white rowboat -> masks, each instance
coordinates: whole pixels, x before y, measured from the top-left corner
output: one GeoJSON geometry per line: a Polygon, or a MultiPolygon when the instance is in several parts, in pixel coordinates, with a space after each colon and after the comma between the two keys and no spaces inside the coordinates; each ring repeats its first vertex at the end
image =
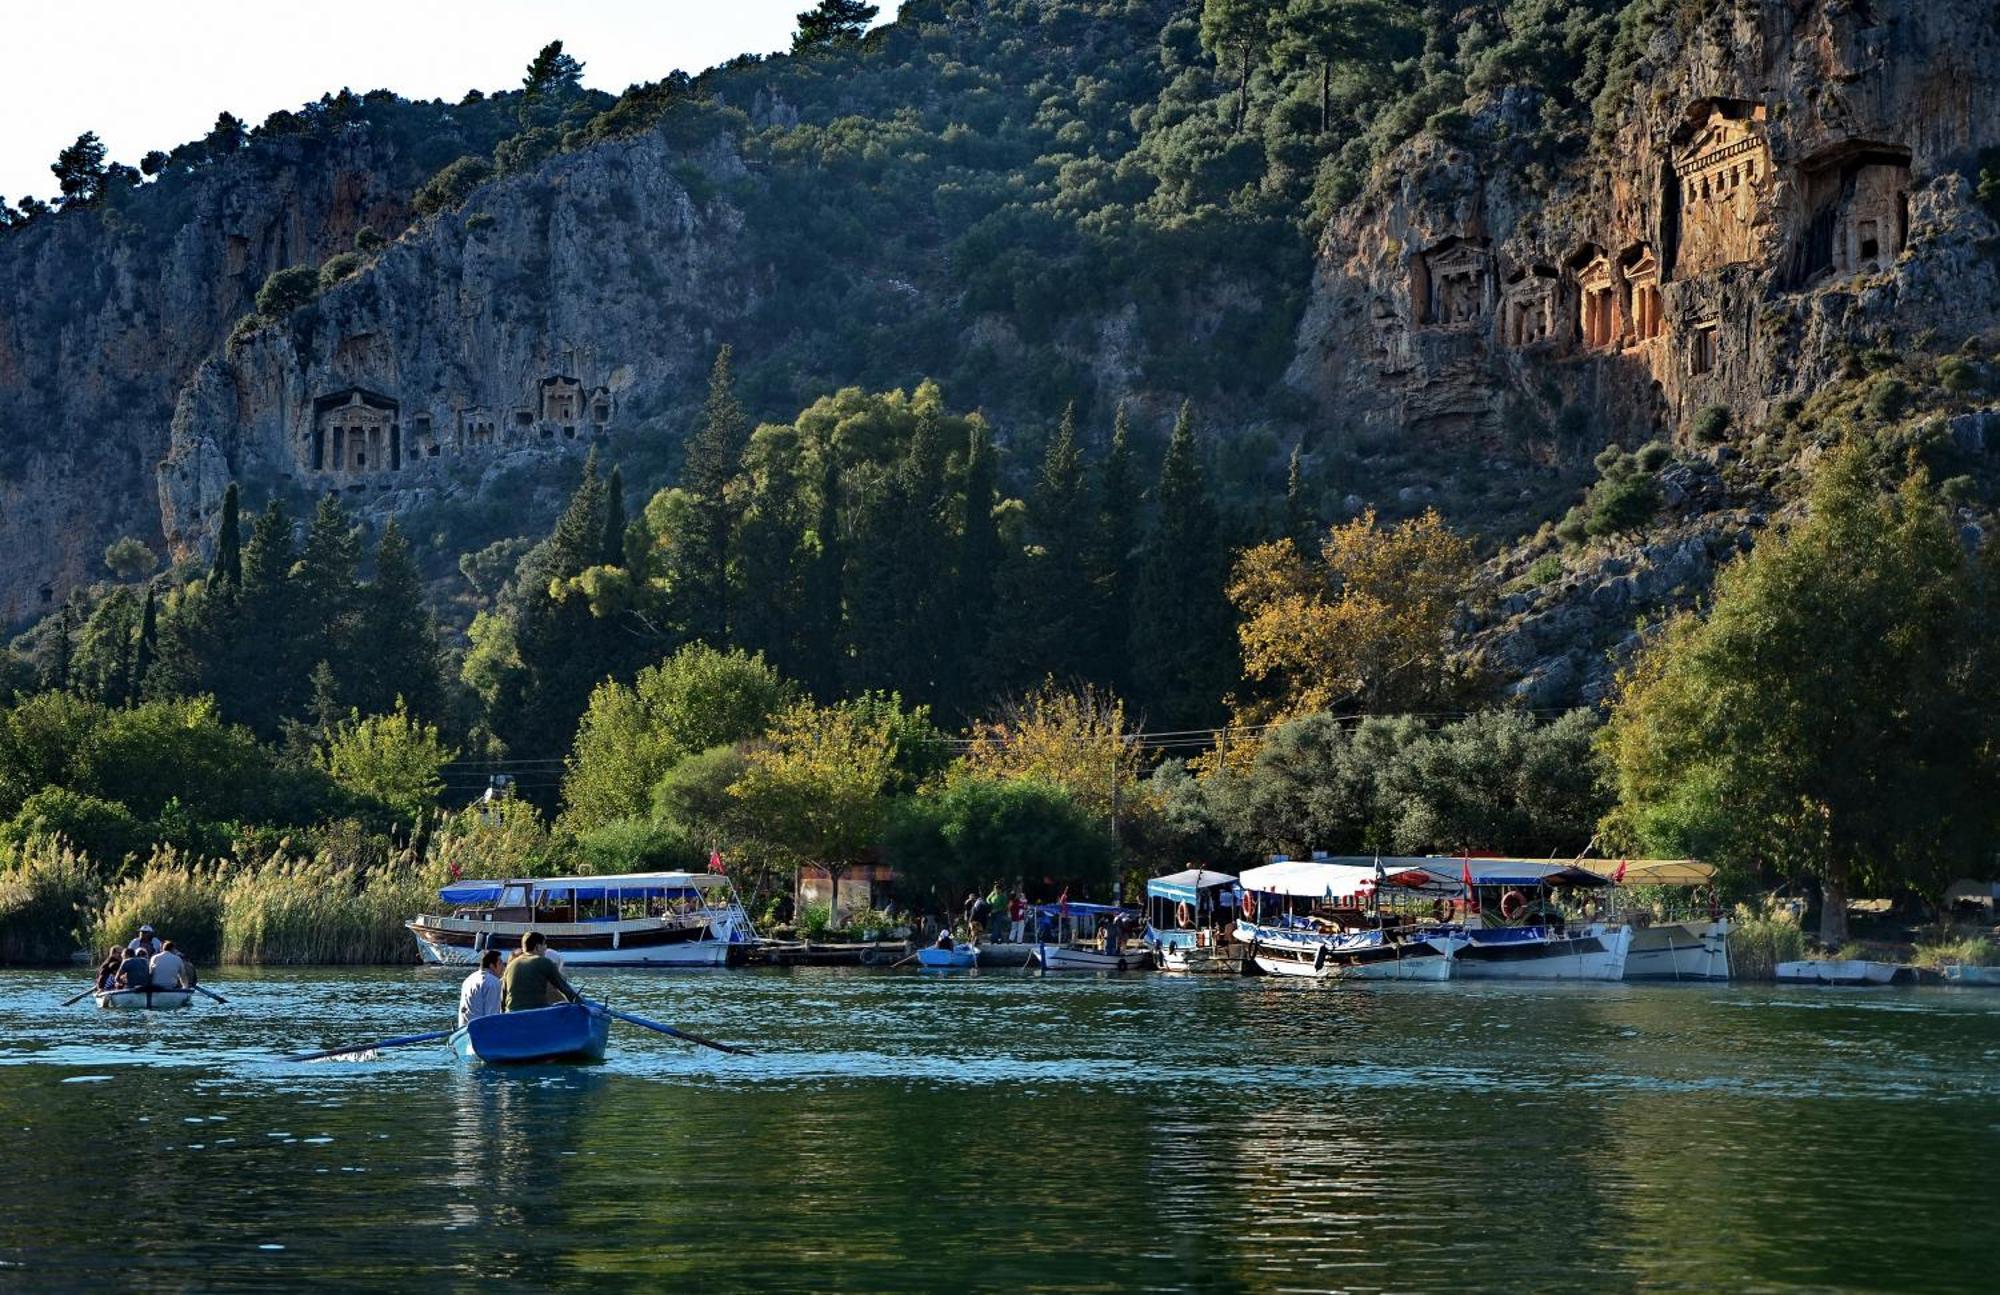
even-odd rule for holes
{"type": "Polygon", "coordinates": [[[173,989],[129,989],[97,991],[94,996],[100,1008],[130,1010],[169,1010],[187,1008],[195,994],[193,989],[177,988],[173,989]]]}
{"type": "Polygon", "coordinates": [[[1891,984],[1895,979],[1899,968],[1895,963],[1857,959],[1809,960],[1777,963],[1775,978],[1782,983],[1851,986],[1891,984]]]}

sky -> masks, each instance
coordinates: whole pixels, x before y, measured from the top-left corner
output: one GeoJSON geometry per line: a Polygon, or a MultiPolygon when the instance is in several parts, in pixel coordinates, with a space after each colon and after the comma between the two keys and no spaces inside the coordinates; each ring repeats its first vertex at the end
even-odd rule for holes
{"type": "MultiPolygon", "coordinates": [[[[308,5],[288,0],[0,0],[6,35],[0,46],[0,196],[53,198],[58,187],[49,168],[59,151],[88,129],[98,132],[112,160],[136,165],[144,153],[204,136],[224,109],[253,126],[277,108],[295,108],[329,90],[386,88],[412,99],[459,99],[468,88],[518,88],[527,62],[552,38],[585,63],[585,84],[614,93],[680,68],[695,73],[741,53],[785,50],[805,0],[342,0],[308,5]]],[[[878,0],[886,21],[899,0],[878,0]]]]}

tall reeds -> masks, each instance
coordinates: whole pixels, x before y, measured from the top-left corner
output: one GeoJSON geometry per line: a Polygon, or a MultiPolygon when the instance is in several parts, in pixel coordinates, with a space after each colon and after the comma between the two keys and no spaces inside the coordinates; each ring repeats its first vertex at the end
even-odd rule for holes
{"type": "Polygon", "coordinates": [[[415,959],[415,944],[402,922],[426,908],[435,907],[437,880],[432,871],[404,858],[366,868],[319,859],[279,861],[232,876],[222,898],[221,961],[248,964],[353,964],[409,962],[415,959]]]}
{"type": "Polygon", "coordinates": [[[87,925],[103,894],[103,883],[90,859],[59,841],[39,835],[0,851],[0,964],[50,964],[67,962],[78,945],[79,927],[87,925]]]}
{"type": "Polygon", "coordinates": [[[1781,962],[1802,960],[1806,955],[1806,939],[1793,914],[1774,901],[1767,900],[1759,910],[1740,903],[1733,914],[1728,943],[1732,975],[1739,980],[1775,980],[1775,967],[1781,962]]]}
{"type": "Polygon", "coordinates": [[[87,947],[97,953],[130,940],[142,924],[152,924],[161,938],[174,940],[180,950],[199,964],[216,962],[221,946],[223,880],[221,866],[185,857],[170,847],[158,847],[144,869],[111,885],[88,931],[87,947]]]}

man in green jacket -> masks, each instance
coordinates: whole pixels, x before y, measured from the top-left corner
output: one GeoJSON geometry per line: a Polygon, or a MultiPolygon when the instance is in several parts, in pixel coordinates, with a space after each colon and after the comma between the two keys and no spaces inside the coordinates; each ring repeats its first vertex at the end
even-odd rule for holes
{"type": "Polygon", "coordinates": [[[522,936],[520,954],[509,960],[502,976],[502,1011],[507,1012],[536,1009],[565,1002],[581,1002],[581,997],[565,978],[559,965],[543,951],[547,942],[540,932],[531,930],[522,936]]]}

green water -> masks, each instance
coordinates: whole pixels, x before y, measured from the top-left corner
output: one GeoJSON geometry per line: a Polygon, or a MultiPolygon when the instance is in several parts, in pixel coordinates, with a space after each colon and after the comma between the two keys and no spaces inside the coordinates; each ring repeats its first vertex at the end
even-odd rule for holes
{"type": "Polygon", "coordinates": [[[1248,980],[853,972],[585,973],[618,1006],[760,1049],[753,1059],[724,1058],[618,1025],[604,1066],[502,1071],[452,1063],[439,1044],[383,1053],[371,1060],[286,1065],[274,1053],[439,1028],[455,1006],[455,975],[414,970],[233,972],[208,982],[232,1001],[153,1015],[55,1007],[77,982],[48,972],[0,972],[0,1141],[10,1173],[0,1215],[0,1288],[28,1290],[261,1289],[334,1281],[358,1290],[535,1283],[559,1288],[736,1290],[1396,1290],[1989,1289],[1995,1284],[1993,1176],[2000,1167],[2000,992],[1459,984],[1342,986],[1248,980]]]}

